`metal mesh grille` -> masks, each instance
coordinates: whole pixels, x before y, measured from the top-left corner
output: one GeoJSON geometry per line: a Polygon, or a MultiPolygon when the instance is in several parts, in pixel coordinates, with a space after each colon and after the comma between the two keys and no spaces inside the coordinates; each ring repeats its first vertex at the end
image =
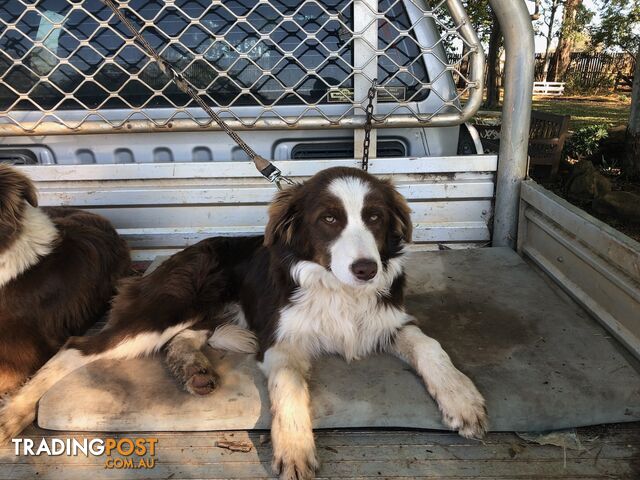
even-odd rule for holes
{"type": "MultiPolygon", "coordinates": [[[[458,0],[425,3],[420,0],[310,0],[303,3],[293,0],[131,0],[120,3],[126,14],[160,55],[181,71],[212,107],[239,128],[263,128],[361,125],[367,90],[375,77],[379,82],[376,117],[377,127],[460,123],[473,114],[481,97],[482,51],[458,0]],[[462,63],[470,65],[469,73],[460,71],[462,63]],[[464,46],[464,55],[451,55],[464,46]]],[[[105,5],[98,0],[6,0],[0,3],[0,131],[7,133],[56,133],[129,127],[134,123],[151,129],[175,125],[208,126],[211,121],[161,73],[105,5]]]]}

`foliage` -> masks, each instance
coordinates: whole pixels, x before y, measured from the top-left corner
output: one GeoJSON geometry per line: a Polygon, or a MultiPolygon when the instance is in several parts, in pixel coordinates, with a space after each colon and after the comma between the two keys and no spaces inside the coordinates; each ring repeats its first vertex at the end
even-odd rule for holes
{"type": "Polygon", "coordinates": [[[559,29],[562,15],[560,10],[562,5],[562,0],[541,0],[539,4],[540,10],[540,17],[534,23],[534,28],[537,35],[547,38],[550,32],[551,34],[551,38],[558,37],[559,29]]]}
{"type": "Polygon", "coordinates": [[[597,46],[600,45],[607,49],[614,48],[620,48],[636,56],[640,43],[639,31],[640,27],[640,0],[600,0],[601,11],[600,15],[601,19],[600,23],[591,28],[592,43],[597,46]]]}
{"type": "Polygon", "coordinates": [[[596,152],[602,140],[608,136],[607,126],[603,124],[594,124],[579,129],[570,137],[565,146],[565,153],[569,158],[580,159],[590,156],[596,152]]]}
{"type": "Polygon", "coordinates": [[[595,78],[586,78],[582,72],[578,71],[573,71],[567,73],[563,78],[565,85],[565,93],[569,95],[590,94],[588,95],[604,94],[610,92],[614,89],[615,81],[615,77],[607,72],[602,72],[595,78]]]}
{"type": "Polygon", "coordinates": [[[476,30],[481,41],[484,44],[488,43],[489,38],[493,25],[493,18],[488,0],[463,0],[463,4],[470,18],[472,24],[476,30]]]}
{"type": "Polygon", "coordinates": [[[575,20],[572,34],[575,42],[584,42],[588,37],[588,31],[587,27],[592,21],[594,17],[595,13],[591,10],[581,3],[577,7],[575,20]]]}
{"type": "MultiPolygon", "coordinates": [[[[563,36],[574,44],[577,42],[584,42],[587,34],[587,27],[594,18],[594,12],[587,8],[581,0],[575,5],[575,15],[571,16],[562,15],[562,22],[561,27],[557,33],[557,36],[563,36]]],[[[563,7],[568,2],[563,0],[560,2],[563,7]]]]}

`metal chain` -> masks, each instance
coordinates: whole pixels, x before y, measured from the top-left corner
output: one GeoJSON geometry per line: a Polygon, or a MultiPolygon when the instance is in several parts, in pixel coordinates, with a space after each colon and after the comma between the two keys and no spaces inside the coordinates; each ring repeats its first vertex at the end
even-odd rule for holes
{"type": "Polygon", "coordinates": [[[250,158],[260,173],[267,179],[281,189],[281,183],[293,184],[294,182],[282,175],[281,171],[265,158],[259,155],[247,144],[242,139],[236,132],[232,130],[224,120],[201,98],[190,82],[169,63],[157,53],[147,40],[138,32],[136,28],[120,9],[119,5],[110,0],[102,0],[102,2],[110,8],[118,18],[128,29],[134,36],[144,49],[157,63],[161,71],[171,79],[181,91],[190,96],[220,127],[250,158]]]}
{"type": "Polygon", "coordinates": [[[364,136],[363,147],[362,170],[368,171],[369,161],[370,137],[372,126],[374,107],[373,103],[376,96],[377,88],[377,79],[373,79],[371,86],[368,92],[368,104],[366,108],[366,121],[364,127],[365,134],[364,136]]]}

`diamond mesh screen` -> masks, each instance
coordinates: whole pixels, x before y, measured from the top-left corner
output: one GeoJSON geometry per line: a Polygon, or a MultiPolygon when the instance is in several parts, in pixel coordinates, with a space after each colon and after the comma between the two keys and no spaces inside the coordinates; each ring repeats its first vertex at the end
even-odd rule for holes
{"type": "MultiPolygon", "coordinates": [[[[304,2],[289,0],[121,0],[120,7],[154,48],[197,88],[201,96],[237,127],[272,128],[298,126],[306,128],[328,125],[361,126],[368,88],[375,77],[378,82],[376,117],[377,127],[460,123],[473,114],[480,102],[483,59],[481,48],[458,0],[427,3],[417,0],[311,0],[304,2]]],[[[0,131],[17,133],[61,133],[65,130],[119,128],[140,120],[151,129],[176,122],[191,123],[193,127],[210,125],[210,119],[170,82],[134,41],[130,33],[100,0],[3,0],[0,5],[0,131]]]]}

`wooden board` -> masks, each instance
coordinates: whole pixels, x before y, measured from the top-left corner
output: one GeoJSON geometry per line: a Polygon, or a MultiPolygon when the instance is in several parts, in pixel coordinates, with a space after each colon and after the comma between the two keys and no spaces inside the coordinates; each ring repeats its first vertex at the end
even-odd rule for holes
{"type": "MultiPolygon", "coordinates": [[[[505,480],[519,479],[538,480],[637,480],[640,476],[640,423],[583,429],[576,431],[584,449],[574,450],[526,442],[513,433],[492,433],[482,442],[467,440],[446,432],[359,430],[342,431],[326,430],[315,433],[321,466],[318,478],[438,479],[459,480],[464,479],[505,480]]],[[[152,470],[117,470],[105,468],[106,457],[62,456],[17,457],[11,447],[0,447],[0,480],[58,480],[173,479],[252,479],[274,478],[270,470],[271,446],[268,432],[233,431],[229,432],[209,432],[118,434],[132,438],[152,436],[158,438],[157,463],[152,470]],[[216,446],[221,440],[249,446],[249,452],[232,451],[216,446]]],[[[86,433],[80,434],[53,432],[30,427],[23,436],[39,443],[42,438],[104,438],[109,435],[101,433],[86,433]]]]}

